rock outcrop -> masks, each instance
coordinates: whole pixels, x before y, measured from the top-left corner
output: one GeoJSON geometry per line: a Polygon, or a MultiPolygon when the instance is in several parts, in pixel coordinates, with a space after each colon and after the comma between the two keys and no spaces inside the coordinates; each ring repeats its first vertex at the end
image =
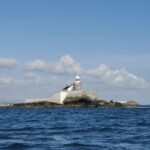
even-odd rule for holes
{"type": "Polygon", "coordinates": [[[54,102],[44,101],[43,100],[41,101],[36,102],[24,103],[8,105],[7,107],[11,107],[16,108],[20,107],[31,108],[36,108],[45,107],[43,108],[50,107],[95,107],[104,108],[121,107],[134,107],[138,106],[137,102],[135,101],[116,101],[112,100],[108,101],[104,100],[98,100],[98,99],[97,95],[93,92],[85,91],[80,91],[76,92],[72,92],[67,96],[63,102],[63,104],[59,104],[54,102]]]}
{"type": "Polygon", "coordinates": [[[68,95],[65,99],[63,103],[66,104],[80,104],[78,103],[85,104],[91,104],[95,103],[95,102],[98,98],[96,94],[96,93],[89,91],[80,91],[77,93],[72,93],[68,95]]]}

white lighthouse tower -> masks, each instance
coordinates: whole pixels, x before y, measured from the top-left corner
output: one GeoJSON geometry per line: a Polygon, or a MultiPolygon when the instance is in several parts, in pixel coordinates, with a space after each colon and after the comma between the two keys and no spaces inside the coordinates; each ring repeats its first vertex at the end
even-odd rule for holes
{"type": "Polygon", "coordinates": [[[81,90],[81,81],[79,76],[77,75],[74,82],[73,83],[73,90],[81,90]]]}

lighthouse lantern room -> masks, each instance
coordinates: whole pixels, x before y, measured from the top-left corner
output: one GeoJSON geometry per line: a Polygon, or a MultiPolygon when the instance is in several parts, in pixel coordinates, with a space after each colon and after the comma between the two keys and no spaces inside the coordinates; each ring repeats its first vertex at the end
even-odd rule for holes
{"type": "Polygon", "coordinates": [[[79,76],[77,75],[74,82],[73,83],[73,90],[81,90],[81,81],[79,76]]]}

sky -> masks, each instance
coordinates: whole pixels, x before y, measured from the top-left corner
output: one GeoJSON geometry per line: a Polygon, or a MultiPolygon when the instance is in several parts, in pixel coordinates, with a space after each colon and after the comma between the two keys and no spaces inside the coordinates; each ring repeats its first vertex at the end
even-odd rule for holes
{"type": "Polygon", "coordinates": [[[116,0],[34,0],[1,0],[0,3],[0,103],[21,102],[28,98],[47,97],[60,90],[67,84],[72,82],[77,73],[81,76],[82,84],[83,89],[92,90],[96,91],[101,99],[128,100],[135,100],[141,104],[150,104],[150,56],[150,8],[150,0],[128,0],[124,1],[116,0]]]}

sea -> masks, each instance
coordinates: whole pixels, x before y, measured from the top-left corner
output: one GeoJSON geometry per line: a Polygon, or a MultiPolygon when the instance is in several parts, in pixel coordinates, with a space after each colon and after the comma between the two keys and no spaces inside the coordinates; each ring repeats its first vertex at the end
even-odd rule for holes
{"type": "Polygon", "coordinates": [[[137,108],[0,108],[0,150],[150,150],[150,107],[139,107],[137,108]]]}

